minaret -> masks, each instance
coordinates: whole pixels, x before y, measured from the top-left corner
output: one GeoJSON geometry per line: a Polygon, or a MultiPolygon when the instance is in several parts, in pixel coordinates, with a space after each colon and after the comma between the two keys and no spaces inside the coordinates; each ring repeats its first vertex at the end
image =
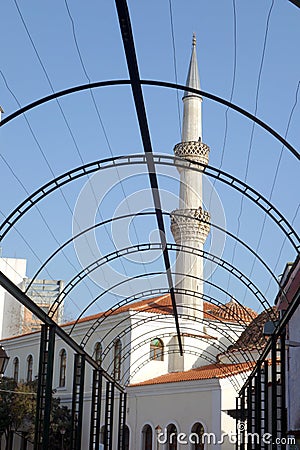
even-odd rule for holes
{"type": "MultiPolygon", "coordinates": [[[[209,232],[210,227],[209,223],[210,219],[209,213],[203,210],[202,199],[202,173],[190,170],[187,163],[187,168],[178,168],[180,176],[180,193],[179,208],[171,213],[171,230],[176,244],[193,248],[202,249],[209,232]]],[[[190,162],[198,162],[208,165],[209,147],[202,142],[202,99],[200,95],[185,91],[183,98],[184,107],[182,133],[182,142],[174,146],[174,155],[190,162]]],[[[203,294],[203,258],[178,249],[176,264],[176,278],[175,282],[176,288],[192,291],[203,294]]],[[[194,296],[176,293],[178,312],[192,316],[203,317],[203,300],[194,296]]],[[[187,79],[186,86],[200,90],[200,83],[196,51],[196,38],[194,33],[192,45],[192,52],[187,79]]]]}

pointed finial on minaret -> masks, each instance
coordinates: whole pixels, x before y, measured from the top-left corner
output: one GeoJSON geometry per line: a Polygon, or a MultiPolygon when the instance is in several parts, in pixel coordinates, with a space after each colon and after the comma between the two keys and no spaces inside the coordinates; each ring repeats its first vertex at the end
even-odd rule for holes
{"type": "MultiPolygon", "coordinates": [[[[186,82],[186,86],[191,87],[196,89],[200,89],[200,81],[198,67],[196,49],[196,35],[197,34],[193,33],[192,42],[192,52],[189,66],[187,78],[186,82]]],[[[198,95],[189,92],[185,90],[183,98],[198,95]]]]}
{"type": "Polygon", "coordinates": [[[192,46],[195,47],[196,47],[196,34],[194,31],[192,41],[192,46]]]}

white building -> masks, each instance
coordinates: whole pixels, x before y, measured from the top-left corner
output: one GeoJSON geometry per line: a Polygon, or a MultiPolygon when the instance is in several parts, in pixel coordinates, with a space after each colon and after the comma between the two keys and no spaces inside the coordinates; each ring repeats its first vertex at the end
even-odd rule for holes
{"type": "MultiPolygon", "coordinates": [[[[26,269],[27,263],[26,259],[14,258],[0,258],[0,271],[4,273],[9,279],[23,291],[27,291],[27,295],[39,306],[47,313],[55,298],[59,295],[63,288],[63,280],[34,280],[34,282],[26,276],[26,269]]],[[[28,310],[11,296],[5,289],[0,286],[0,339],[22,334],[40,329],[40,321],[28,310]]],[[[63,302],[54,316],[54,320],[58,323],[62,322],[63,302]]]]}
{"type": "MultiPolygon", "coordinates": [[[[199,325],[196,317],[193,321],[193,335],[191,323],[181,324],[185,356],[183,364],[178,351],[170,298],[165,296],[154,299],[145,300],[122,307],[121,311],[105,318],[97,330],[91,337],[86,346],[87,351],[99,359],[101,354],[103,368],[113,375],[127,386],[128,399],[127,422],[130,432],[130,448],[142,449],[145,436],[145,425],[149,425],[152,431],[153,449],[156,438],[155,430],[158,426],[163,432],[171,424],[175,425],[178,433],[184,433],[188,436],[199,422],[206,433],[215,433],[219,440],[222,433],[233,433],[235,429],[235,422],[228,412],[235,409],[235,399],[237,391],[242,385],[247,373],[254,366],[241,358],[232,357],[229,363],[217,364],[217,356],[222,348],[226,349],[233,339],[240,335],[244,327],[231,318],[238,312],[245,314],[236,302],[229,302],[224,309],[204,303],[203,321],[199,325]],[[224,338],[223,331],[228,332],[228,338],[224,338]],[[177,369],[183,365],[183,370],[177,369]]],[[[10,357],[5,375],[20,380],[33,380],[38,374],[38,363],[40,334],[36,332],[5,339],[1,343],[10,357]]],[[[57,337],[53,386],[64,403],[71,404],[73,364],[73,352],[57,337]]],[[[85,409],[83,431],[83,441],[87,447],[89,436],[89,426],[92,374],[88,368],[85,380],[85,409]]],[[[77,342],[81,341],[95,321],[104,319],[105,313],[81,319],[72,335],[77,342]]],[[[73,323],[62,325],[66,332],[71,330],[73,323]]],[[[198,448],[182,444],[179,448],[198,448]]],[[[232,448],[232,444],[228,443],[224,448],[232,448]]],[[[255,313],[249,309],[249,313],[255,318],[255,313]]],[[[164,441],[163,434],[160,439],[164,441]]]]}
{"type": "MultiPolygon", "coordinates": [[[[300,311],[299,300],[298,302],[298,306],[288,323],[286,329],[286,391],[287,413],[287,424],[288,434],[295,437],[297,441],[297,448],[300,448],[300,407],[299,384],[300,362],[300,330],[299,326],[300,316],[300,311]]],[[[283,312],[287,309],[292,298],[297,296],[299,291],[300,277],[300,260],[298,257],[298,261],[288,281],[287,277],[293,265],[288,263],[281,279],[281,283],[285,296],[279,294],[277,304],[278,310],[283,312]]]]}

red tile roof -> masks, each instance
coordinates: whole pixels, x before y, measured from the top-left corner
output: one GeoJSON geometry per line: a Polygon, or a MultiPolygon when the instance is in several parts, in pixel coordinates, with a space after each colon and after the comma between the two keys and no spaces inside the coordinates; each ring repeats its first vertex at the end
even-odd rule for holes
{"type": "MultiPolygon", "coordinates": [[[[111,310],[84,317],[78,320],[78,323],[83,323],[89,321],[93,321],[109,315],[115,315],[129,311],[153,313],[154,314],[160,314],[169,315],[173,314],[171,299],[169,294],[153,298],[141,300],[136,302],[127,304],[112,311],[111,310]]],[[[204,318],[211,320],[220,320],[226,322],[237,322],[242,321],[249,323],[257,314],[250,308],[245,307],[245,310],[236,302],[232,300],[221,307],[204,301],[203,306],[204,318]]],[[[71,321],[60,325],[63,327],[73,325],[76,321],[71,321]]]]}
{"type": "MultiPolygon", "coordinates": [[[[224,321],[236,322],[243,321],[249,324],[257,315],[257,313],[249,307],[241,307],[236,301],[232,300],[221,307],[204,301],[203,303],[204,319],[216,320],[218,319],[224,321]]],[[[146,312],[157,314],[163,314],[168,315],[173,314],[171,299],[169,294],[145,300],[142,300],[122,306],[109,314],[114,315],[119,314],[127,311],[146,312]]],[[[85,317],[79,320],[79,324],[86,321],[94,320],[107,315],[109,311],[108,311],[85,317]]],[[[75,321],[64,324],[64,326],[73,324],[75,321]]]]}
{"type": "Polygon", "coordinates": [[[236,322],[240,321],[244,322],[248,324],[252,322],[253,319],[257,317],[257,313],[249,307],[243,306],[241,305],[233,299],[232,299],[222,307],[218,307],[213,310],[213,315],[218,318],[224,321],[236,322]]]}
{"type": "Polygon", "coordinates": [[[278,320],[279,316],[279,313],[274,305],[273,307],[265,310],[256,317],[247,327],[242,333],[236,342],[231,346],[230,346],[226,352],[221,354],[222,355],[230,354],[235,351],[256,350],[262,350],[264,347],[269,337],[264,335],[264,326],[266,322],[270,321],[271,317],[274,320],[278,320]]]}
{"type": "Polygon", "coordinates": [[[250,363],[229,364],[225,364],[217,363],[204,366],[186,371],[178,372],[174,372],[159,376],[155,378],[131,385],[129,386],[139,386],[179,382],[200,380],[211,379],[219,379],[229,377],[241,373],[252,370],[255,365],[255,362],[248,362],[250,363]]]}

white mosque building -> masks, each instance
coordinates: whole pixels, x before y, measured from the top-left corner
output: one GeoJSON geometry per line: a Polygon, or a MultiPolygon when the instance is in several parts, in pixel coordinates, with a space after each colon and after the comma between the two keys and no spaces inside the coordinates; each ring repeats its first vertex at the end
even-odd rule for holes
{"type": "MultiPolygon", "coordinates": [[[[257,355],[248,345],[251,332],[257,334],[261,320],[253,310],[242,306],[233,299],[221,307],[203,301],[203,259],[192,254],[178,251],[176,266],[176,287],[180,292],[176,297],[184,353],[180,356],[171,302],[169,294],[128,304],[110,313],[102,313],[80,319],[71,335],[77,341],[86,343],[86,350],[102,363],[103,367],[127,388],[127,432],[128,448],[132,450],[202,449],[235,448],[230,436],[235,432],[234,412],[237,392],[252,369],[257,355]],[[213,433],[215,438],[211,437],[208,441],[203,438],[203,433],[213,433]],[[93,333],[89,333],[96,320],[99,325],[93,333]],[[187,273],[190,277],[181,277],[181,273],[187,273]],[[227,434],[222,443],[222,435],[227,434]]],[[[180,200],[179,209],[172,212],[171,228],[175,241],[178,245],[202,249],[209,232],[209,213],[204,211],[202,203],[202,173],[180,169],[180,200]]],[[[182,142],[175,146],[175,155],[189,160],[208,164],[209,147],[202,142],[202,97],[185,91],[183,98],[184,109],[182,135],[182,142]]],[[[5,375],[13,377],[17,380],[31,380],[38,374],[39,332],[32,332],[3,339],[1,343],[10,357],[5,375]]],[[[70,404],[72,392],[73,351],[57,337],[53,386],[64,404],[70,404]]],[[[82,448],[88,448],[92,374],[87,367],[85,385],[82,448]]],[[[192,53],[187,80],[187,86],[200,89],[196,52],[196,41],[193,37],[192,53]]],[[[73,323],[63,324],[66,333],[71,330],[73,323]]],[[[15,448],[19,448],[18,439],[15,439],[15,448]]]]}

